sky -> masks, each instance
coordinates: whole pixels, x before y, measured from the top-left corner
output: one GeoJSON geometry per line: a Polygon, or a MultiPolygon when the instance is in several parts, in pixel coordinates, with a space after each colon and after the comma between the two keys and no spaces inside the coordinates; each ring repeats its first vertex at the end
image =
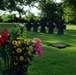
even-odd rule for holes
{"type": "Polygon", "coordinates": [[[58,3],[62,1],[60,0],[54,0],[58,3]]]}
{"type": "MultiPolygon", "coordinates": [[[[29,8],[28,6],[25,6],[24,8],[25,12],[26,10],[30,10],[31,12],[37,16],[38,14],[39,12],[40,14],[40,10],[39,10],[35,7],[31,8],[33,7],[29,8]]],[[[0,15],[5,14],[5,13],[8,14],[10,13],[7,11],[1,11],[0,9],[0,15]]],[[[18,12],[15,11],[10,14],[18,14],[15,16],[19,17],[18,12]]],[[[34,4],[37,6],[38,6],[38,4],[34,4]]]]}

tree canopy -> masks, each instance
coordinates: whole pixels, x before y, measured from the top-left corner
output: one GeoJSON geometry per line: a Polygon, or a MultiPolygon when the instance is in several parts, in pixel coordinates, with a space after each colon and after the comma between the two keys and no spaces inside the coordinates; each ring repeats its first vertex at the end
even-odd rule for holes
{"type": "MultiPolygon", "coordinates": [[[[10,11],[9,12],[11,13],[13,11],[17,11],[19,14],[19,19],[21,19],[23,14],[26,16],[27,10],[25,10],[23,9],[27,6],[31,7],[35,7],[40,10],[41,10],[41,13],[37,16],[41,18],[46,18],[47,21],[51,20],[56,21],[60,18],[64,20],[64,21],[68,23],[68,22],[72,22],[72,23],[76,21],[75,17],[76,19],[76,13],[75,15],[76,11],[76,1],[74,0],[62,0],[62,2],[60,3],[56,3],[55,0],[0,0],[0,10],[10,11]],[[37,7],[35,4],[36,2],[38,5],[37,7]]],[[[30,12],[30,11],[31,10],[27,11],[30,12]]],[[[31,15],[29,14],[28,14],[29,16],[31,15]]]]}

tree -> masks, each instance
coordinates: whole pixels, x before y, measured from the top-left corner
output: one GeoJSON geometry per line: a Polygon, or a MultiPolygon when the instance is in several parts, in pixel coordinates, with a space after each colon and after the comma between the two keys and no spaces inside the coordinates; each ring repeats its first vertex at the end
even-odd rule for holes
{"type": "Polygon", "coordinates": [[[4,7],[6,11],[7,9],[9,12],[16,11],[19,13],[19,17],[21,20],[21,17],[23,13],[26,14],[26,11],[24,11],[24,7],[28,5],[30,6],[35,5],[33,4],[37,1],[35,0],[0,0],[1,5],[0,3],[0,8],[3,10],[4,7]],[[3,8],[2,8],[2,7],[3,7],[3,8]]]}
{"type": "Polygon", "coordinates": [[[58,18],[62,18],[63,12],[62,3],[56,3],[57,9],[57,16],[58,18]]]}
{"type": "Polygon", "coordinates": [[[54,20],[56,17],[56,12],[57,10],[55,2],[54,2],[51,0],[42,0],[41,2],[40,0],[39,6],[42,12],[43,17],[46,17],[47,20],[52,20],[50,19],[54,20]]]}
{"type": "Polygon", "coordinates": [[[4,23],[5,22],[6,22],[10,20],[11,18],[12,17],[8,14],[3,14],[1,17],[4,23]]]}
{"type": "Polygon", "coordinates": [[[74,0],[63,0],[63,4],[62,5],[64,13],[63,18],[65,21],[65,22],[69,23],[67,22],[74,23],[75,20],[76,22],[75,16],[76,18],[76,13],[75,15],[76,11],[76,1],[74,0]]]}
{"type": "Polygon", "coordinates": [[[0,10],[5,10],[5,0],[0,0],[0,10]]]}
{"type": "Polygon", "coordinates": [[[63,0],[64,4],[66,5],[70,5],[74,6],[75,10],[76,8],[76,0],[63,0]]]}
{"type": "Polygon", "coordinates": [[[66,21],[64,22],[67,22],[68,23],[73,21],[75,17],[75,10],[73,6],[68,6],[63,9],[64,13],[62,18],[66,21]]]}

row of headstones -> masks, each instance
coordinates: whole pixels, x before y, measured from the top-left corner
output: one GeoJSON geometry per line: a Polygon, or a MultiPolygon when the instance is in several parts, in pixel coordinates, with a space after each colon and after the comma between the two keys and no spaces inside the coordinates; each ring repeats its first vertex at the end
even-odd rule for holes
{"type": "Polygon", "coordinates": [[[38,27],[40,27],[40,32],[45,33],[46,33],[46,26],[48,28],[48,32],[49,34],[53,34],[54,33],[54,29],[57,28],[58,31],[57,34],[62,35],[64,34],[64,29],[66,29],[66,25],[64,25],[64,23],[62,21],[57,23],[56,24],[51,21],[47,24],[47,22],[45,21],[43,21],[39,23],[37,22],[32,22],[34,23],[28,22],[25,24],[27,31],[31,31],[32,28],[34,32],[38,32],[38,27]]]}

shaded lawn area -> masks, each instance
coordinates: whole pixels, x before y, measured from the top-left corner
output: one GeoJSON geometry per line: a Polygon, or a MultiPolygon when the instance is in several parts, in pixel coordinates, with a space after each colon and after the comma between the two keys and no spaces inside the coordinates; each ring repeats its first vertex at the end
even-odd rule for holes
{"type": "MultiPolygon", "coordinates": [[[[29,67],[28,71],[29,75],[76,75],[76,64],[75,66],[76,62],[76,28],[75,30],[76,26],[72,25],[71,28],[68,24],[66,31],[65,29],[64,32],[65,30],[64,35],[57,35],[56,33],[58,32],[55,32],[55,34],[41,33],[39,32],[27,32],[26,29],[24,29],[23,38],[27,37],[28,38],[32,38],[37,37],[41,39],[43,43],[43,48],[42,46],[43,51],[43,55],[35,58],[33,60],[31,63],[31,65],[29,67]],[[66,48],[60,49],[50,46],[47,45],[51,43],[62,43],[70,45],[71,46],[66,48]]],[[[11,30],[12,26],[13,25],[8,26],[7,24],[7,27],[5,26],[4,25],[3,28],[6,27],[5,28],[9,29],[10,28],[11,30]]],[[[2,26],[2,25],[0,25],[0,29],[3,29],[1,28],[2,26]]]]}
{"type": "Polygon", "coordinates": [[[11,28],[15,25],[12,23],[0,23],[0,31],[3,29],[13,29],[11,28]]]}

